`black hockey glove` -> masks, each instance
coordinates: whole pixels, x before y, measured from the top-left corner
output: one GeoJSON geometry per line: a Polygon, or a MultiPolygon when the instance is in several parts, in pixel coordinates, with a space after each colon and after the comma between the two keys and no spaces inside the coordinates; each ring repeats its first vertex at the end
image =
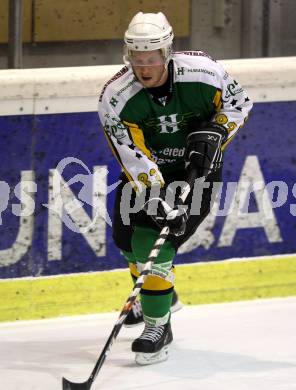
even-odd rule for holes
{"type": "Polygon", "coordinates": [[[221,145],[227,138],[228,134],[226,129],[222,126],[215,123],[209,122],[195,129],[189,129],[192,131],[187,138],[187,145],[185,155],[186,168],[189,172],[192,169],[196,169],[197,173],[197,177],[204,177],[206,178],[211,171],[220,168],[222,164],[222,156],[221,145]]]}
{"type": "Polygon", "coordinates": [[[144,204],[143,208],[146,212],[157,224],[161,228],[168,226],[171,234],[179,236],[185,233],[187,218],[188,220],[187,208],[179,198],[176,200],[169,187],[166,189],[161,188],[158,196],[153,196],[152,193],[148,200],[144,204]]]}

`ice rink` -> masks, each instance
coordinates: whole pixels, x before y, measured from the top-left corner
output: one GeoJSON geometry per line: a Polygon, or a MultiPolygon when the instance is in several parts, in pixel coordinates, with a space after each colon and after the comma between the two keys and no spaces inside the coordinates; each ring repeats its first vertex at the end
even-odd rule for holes
{"type": "MultiPolygon", "coordinates": [[[[135,365],[130,347],[131,341],[140,333],[142,328],[122,329],[94,384],[92,389],[121,390],[137,389],[144,390],[278,390],[296,390],[296,297],[290,298],[183,307],[181,311],[174,314],[172,319],[174,342],[171,347],[169,360],[160,364],[142,367],[135,365]]],[[[89,376],[117,318],[116,313],[80,317],[0,325],[0,390],[51,390],[62,389],[61,382],[62,375],[73,381],[84,381],[89,376]]]]}

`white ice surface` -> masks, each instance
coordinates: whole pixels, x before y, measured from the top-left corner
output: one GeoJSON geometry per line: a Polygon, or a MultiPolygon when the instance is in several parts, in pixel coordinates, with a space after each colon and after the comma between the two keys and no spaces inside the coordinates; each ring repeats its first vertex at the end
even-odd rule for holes
{"type": "MultiPolygon", "coordinates": [[[[172,321],[174,336],[174,342],[171,347],[169,360],[160,364],[142,367],[135,366],[133,354],[130,350],[131,341],[141,332],[142,328],[122,329],[94,384],[92,389],[119,390],[296,390],[296,297],[289,298],[185,307],[173,315],[172,321]]],[[[71,380],[83,381],[87,379],[117,319],[116,313],[65,319],[4,324],[0,325],[0,390],[62,390],[61,379],[64,375],[71,380]]]]}

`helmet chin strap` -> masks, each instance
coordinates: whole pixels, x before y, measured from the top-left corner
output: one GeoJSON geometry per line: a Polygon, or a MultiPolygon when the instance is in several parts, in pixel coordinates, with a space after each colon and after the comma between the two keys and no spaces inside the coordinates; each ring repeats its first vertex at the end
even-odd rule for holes
{"type": "Polygon", "coordinates": [[[161,77],[160,77],[158,82],[160,82],[163,78],[165,75],[166,72],[166,76],[164,80],[161,85],[162,85],[166,82],[168,75],[168,65],[166,64],[162,73],[161,77]]]}
{"type": "Polygon", "coordinates": [[[158,81],[159,83],[165,75],[166,72],[166,77],[162,84],[160,85],[162,85],[166,82],[168,75],[168,66],[171,59],[171,57],[168,57],[166,60],[164,65],[164,69],[158,81]]]}

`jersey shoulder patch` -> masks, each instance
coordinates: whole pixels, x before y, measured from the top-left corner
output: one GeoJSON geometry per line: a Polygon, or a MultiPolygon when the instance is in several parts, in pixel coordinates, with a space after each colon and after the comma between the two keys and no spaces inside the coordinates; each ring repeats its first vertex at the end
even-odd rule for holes
{"type": "Polygon", "coordinates": [[[106,83],[103,88],[99,98],[99,110],[103,110],[110,111],[110,109],[114,111],[119,115],[121,111],[131,97],[132,97],[136,94],[143,88],[134,75],[133,70],[129,67],[125,66],[106,83]]]}
{"type": "Polygon", "coordinates": [[[103,98],[103,96],[105,92],[110,85],[117,80],[118,80],[124,75],[128,72],[129,68],[127,66],[123,66],[125,67],[121,68],[119,72],[118,72],[110,79],[105,83],[101,91],[99,98],[99,102],[101,102],[103,98]]]}
{"type": "Polygon", "coordinates": [[[200,51],[187,51],[185,52],[178,52],[174,53],[173,58],[175,70],[176,80],[178,82],[200,82],[209,84],[217,87],[217,81],[220,76],[221,71],[219,63],[217,62],[204,52],[200,51]]]}

